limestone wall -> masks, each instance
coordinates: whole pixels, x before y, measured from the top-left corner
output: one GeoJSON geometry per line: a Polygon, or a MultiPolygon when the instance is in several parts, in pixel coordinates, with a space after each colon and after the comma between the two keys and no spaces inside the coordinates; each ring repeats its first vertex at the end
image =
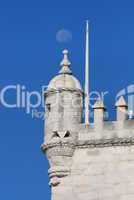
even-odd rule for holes
{"type": "Polygon", "coordinates": [[[52,188],[52,199],[55,200],[134,200],[134,145],[128,146],[115,146],[107,147],[85,148],[77,148],[74,153],[71,171],[70,175],[61,179],[61,183],[57,186],[52,188]]]}

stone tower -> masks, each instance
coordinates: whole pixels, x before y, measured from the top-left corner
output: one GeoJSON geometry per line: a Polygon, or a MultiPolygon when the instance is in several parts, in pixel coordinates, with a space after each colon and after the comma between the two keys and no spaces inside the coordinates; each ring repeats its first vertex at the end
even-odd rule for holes
{"type": "Polygon", "coordinates": [[[68,50],[63,51],[64,56],[61,65],[61,69],[58,75],[51,80],[45,93],[45,133],[44,142],[41,147],[49,162],[50,167],[48,171],[50,180],[49,184],[51,188],[52,194],[51,200],[130,200],[134,200],[134,121],[129,119],[127,115],[127,104],[122,96],[118,100],[115,105],[117,116],[117,121],[104,121],[104,115],[106,109],[104,103],[101,99],[98,99],[93,106],[94,112],[94,123],[87,125],[82,120],[84,95],[79,81],[73,76],[70,67],[70,63],[68,59],[68,50]]]}
{"type": "Polygon", "coordinates": [[[62,61],[60,65],[61,65],[61,69],[58,75],[53,78],[50,82],[46,91],[45,92],[45,141],[42,147],[43,151],[45,152],[50,164],[49,174],[50,178],[50,186],[56,186],[61,183],[62,178],[68,176],[70,173],[71,166],[72,164],[72,160],[75,149],[76,142],[78,137],[78,126],[82,123],[83,101],[83,92],[81,86],[79,82],[72,74],[70,67],[70,63],[68,59],[68,50],[63,51],[64,56],[62,61]]]}

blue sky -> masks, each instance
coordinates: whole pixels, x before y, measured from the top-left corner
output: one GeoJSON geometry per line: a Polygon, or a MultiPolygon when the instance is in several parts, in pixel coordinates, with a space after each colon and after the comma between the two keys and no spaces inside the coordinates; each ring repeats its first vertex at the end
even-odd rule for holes
{"type": "MultiPolygon", "coordinates": [[[[122,89],[133,84],[134,64],[134,14],[133,9],[134,5],[134,1],[112,0],[103,0],[99,1],[95,0],[75,1],[54,1],[32,0],[14,1],[5,0],[0,2],[0,88],[10,85],[17,85],[15,84],[25,85],[28,91],[36,90],[40,91],[42,85],[47,85],[48,81],[59,71],[59,64],[62,58],[62,50],[68,47],[70,54],[70,60],[72,64],[72,71],[80,80],[83,86],[84,82],[84,42],[85,20],[89,18],[91,22],[90,47],[90,90],[105,91],[109,91],[109,95],[106,97],[105,102],[111,119],[115,119],[114,103],[116,94],[122,89]],[[56,33],[63,29],[68,30],[73,36],[65,42],[60,42],[56,40],[56,33]]],[[[0,199],[5,200],[27,200],[31,199],[34,200],[41,199],[50,200],[50,190],[48,184],[48,178],[47,174],[48,164],[40,150],[40,146],[43,141],[43,120],[39,119],[32,119],[31,115],[26,114],[24,109],[8,109],[3,107],[0,102],[0,125],[1,129],[0,138],[0,199]]],[[[7,100],[14,103],[14,93],[7,94],[7,100]]]]}

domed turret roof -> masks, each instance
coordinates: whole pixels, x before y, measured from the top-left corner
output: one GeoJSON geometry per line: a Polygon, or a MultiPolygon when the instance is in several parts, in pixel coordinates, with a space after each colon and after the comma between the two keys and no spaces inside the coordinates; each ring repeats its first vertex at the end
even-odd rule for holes
{"type": "Polygon", "coordinates": [[[68,51],[66,50],[63,51],[64,57],[61,63],[61,67],[62,67],[58,75],[53,78],[49,83],[47,90],[47,91],[52,90],[66,89],[77,90],[81,90],[82,92],[82,88],[79,81],[73,76],[71,71],[70,68],[71,63],[69,62],[68,57],[68,51]]]}
{"type": "Polygon", "coordinates": [[[57,89],[68,88],[66,89],[71,89],[82,90],[81,86],[79,82],[73,75],[69,74],[60,74],[56,76],[50,81],[50,82],[48,86],[47,90],[57,89]]]}

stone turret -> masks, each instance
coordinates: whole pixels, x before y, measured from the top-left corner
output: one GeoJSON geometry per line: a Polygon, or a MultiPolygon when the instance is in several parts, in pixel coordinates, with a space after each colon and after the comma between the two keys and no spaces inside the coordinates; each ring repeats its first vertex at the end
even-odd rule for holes
{"type": "Polygon", "coordinates": [[[50,178],[50,184],[53,185],[58,184],[60,177],[68,175],[70,171],[71,161],[73,154],[78,135],[78,125],[82,123],[82,114],[83,98],[83,94],[81,86],[79,82],[72,74],[70,67],[71,63],[68,59],[68,50],[63,51],[64,56],[61,65],[61,69],[58,74],[51,80],[45,93],[45,116],[46,114],[45,123],[45,138],[43,146],[42,144],[42,149],[46,154],[50,164],[49,174],[50,178]]]}
{"type": "MultiPolygon", "coordinates": [[[[134,183],[134,121],[131,119],[127,119],[127,104],[122,96],[119,98],[115,105],[117,118],[116,121],[108,121],[104,120],[105,106],[102,100],[97,100],[93,107],[94,111],[94,123],[90,124],[83,123],[82,116],[83,110],[83,92],[79,81],[74,77],[70,68],[70,63],[68,57],[68,50],[63,51],[64,56],[61,64],[61,68],[58,75],[57,75],[50,81],[47,89],[44,94],[45,96],[45,133],[44,142],[42,146],[42,151],[46,154],[50,167],[48,171],[50,179],[50,183],[52,196],[52,200],[108,200],[106,199],[115,200],[119,199],[122,200],[130,200],[134,199],[134,189],[133,191],[134,183]]],[[[88,108],[89,102],[87,102],[85,107],[88,108]]]]}

